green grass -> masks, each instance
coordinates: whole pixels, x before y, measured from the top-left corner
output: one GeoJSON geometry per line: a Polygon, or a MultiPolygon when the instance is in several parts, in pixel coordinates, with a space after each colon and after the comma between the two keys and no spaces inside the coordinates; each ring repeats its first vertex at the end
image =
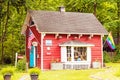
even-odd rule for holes
{"type": "Polygon", "coordinates": [[[68,70],[54,71],[46,71],[42,72],[42,74],[38,77],[40,77],[39,80],[92,80],[90,77],[90,75],[92,75],[96,73],[97,72],[104,71],[104,69],[88,69],[86,70],[68,70]]]}
{"type": "MultiPolygon", "coordinates": [[[[93,69],[79,70],[64,70],[52,71],[50,70],[46,71],[42,71],[39,77],[39,80],[98,80],[96,79],[91,78],[91,75],[97,76],[102,78],[104,80],[120,80],[120,76],[116,76],[115,73],[116,73],[119,68],[120,70],[120,63],[108,63],[106,64],[107,68],[99,69],[93,69]]],[[[24,75],[28,74],[29,76],[29,73],[27,73],[15,71],[14,75],[13,75],[11,80],[19,80],[21,76],[22,77],[24,75]]],[[[1,75],[1,71],[0,73],[0,80],[3,80],[3,76],[1,75]]]]}
{"type": "MultiPolygon", "coordinates": [[[[19,80],[21,76],[28,74],[27,73],[15,71],[13,75],[11,76],[11,80],[19,80]]],[[[0,80],[4,80],[3,77],[2,73],[1,75],[1,70],[0,73],[0,80]]]]}
{"type": "MultiPolygon", "coordinates": [[[[68,70],[54,71],[47,71],[41,72],[43,73],[39,76],[39,80],[93,80],[95,79],[91,78],[91,75],[93,75],[101,78],[105,80],[109,79],[110,80],[115,80],[116,78],[116,76],[114,75],[116,72],[120,67],[120,63],[107,63],[106,66],[108,68],[98,69],[94,69],[80,70],[68,70]]],[[[120,78],[118,77],[119,79],[116,80],[120,80],[120,78]]]]}
{"type": "Polygon", "coordinates": [[[16,72],[16,74],[15,72],[11,79],[12,80],[18,80],[23,76],[27,74],[27,73],[16,72]]]}
{"type": "MultiPolygon", "coordinates": [[[[11,76],[11,80],[19,80],[20,77],[28,73],[18,71],[15,69],[14,74],[11,76]]],[[[2,73],[1,72],[2,69],[7,67],[11,67],[14,68],[14,66],[10,65],[0,65],[0,80],[4,80],[3,77],[2,73]]]]}

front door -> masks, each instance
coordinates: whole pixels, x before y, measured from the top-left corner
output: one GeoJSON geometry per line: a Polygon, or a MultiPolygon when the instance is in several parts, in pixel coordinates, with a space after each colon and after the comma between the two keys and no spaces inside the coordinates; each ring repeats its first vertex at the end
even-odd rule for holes
{"type": "Polygon", "coordinates": [[[36,51],[35,46],[32,46],[30,52],[30,67],[35,67],[36,65],[36,51]]]}

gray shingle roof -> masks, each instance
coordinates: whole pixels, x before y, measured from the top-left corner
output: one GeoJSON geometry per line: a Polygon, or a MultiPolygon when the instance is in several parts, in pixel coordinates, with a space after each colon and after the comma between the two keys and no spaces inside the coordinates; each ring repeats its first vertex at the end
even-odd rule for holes
{"type": "Polygon", "coordinates": [[[30,12],[29,10],[29,13],[32,18],[32,19],[37,26],[37,27],[40,32],[55,33],[69,33],[73,34],[71,33],[76,34],[107,34],[107,32],[101,24],[92,13],[84,13],[68,12],[62,12],[46,11],[35,11],[31,10],[30,12]]]}

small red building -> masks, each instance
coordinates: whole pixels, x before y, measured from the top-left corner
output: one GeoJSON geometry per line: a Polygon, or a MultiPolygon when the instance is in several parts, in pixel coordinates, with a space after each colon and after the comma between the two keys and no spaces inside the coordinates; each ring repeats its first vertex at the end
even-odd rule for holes
{"type": "Polygon", "coordinates": [[[51,63],[54,62],[61,63],[64,70],[65,69],[74,69],[84,67],[88,66],[86,67],[90,68],[92,66],[92,62],[93,62],[97,60],[101,63],[101,68],[103,65],[103,44],[102,40],[103,36],[108,34],[108,33],[97,19],[92,13],[82,13],[70,12],[66,12],[63,10],[57,12],[51,11],[40,11],[30,10],[32,11],[28,11],[27,14],[24,24],[22,28],[22,34],[25,34],[26,48],[26,57],[30,67],[34,67],[36,66],[42,69],[50,69],[51,67],[51,63]]]}

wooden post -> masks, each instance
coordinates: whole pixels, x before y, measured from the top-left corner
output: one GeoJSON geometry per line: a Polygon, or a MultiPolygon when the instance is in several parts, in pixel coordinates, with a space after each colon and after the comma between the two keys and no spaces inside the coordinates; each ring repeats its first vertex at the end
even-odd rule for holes
{"type": "Polygon", "coordinates": [[[15,62],[15,67],[17,67],[17,59],[18,53],[16,53],[15,62]]]}
{"type": "Polygon", "coordinates": [[[28,62],[26,62],[26,72],[28,72],[28,62]]]}

